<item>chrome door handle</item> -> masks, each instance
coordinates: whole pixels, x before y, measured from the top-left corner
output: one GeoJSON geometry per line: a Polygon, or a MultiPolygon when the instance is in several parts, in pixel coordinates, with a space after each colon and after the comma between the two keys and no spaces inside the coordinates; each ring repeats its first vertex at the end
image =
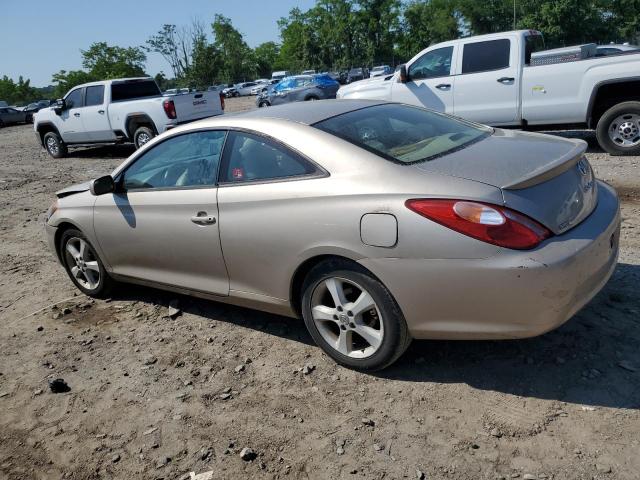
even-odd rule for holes
{"type": "Polygon", "coordinates": [[[451,88],[451,85],[449,84],[440,84],[435,86],[437,87],[435,88],[442,90],[447,90],[451,88]]]}
{"type": "Polygon", "coordinates": [[[198,212],[198,214],[194,216],[191,217],[191,221],[194,223],[202,225],[216,224],[216,219],[215,217],[211,215],[207,215],[206,212],[198,212]]]}
{"type": "Polygon", "coordinates": [[[80,113],[74,113],[75,118],[76,117],[80,117],[80,113]]]}

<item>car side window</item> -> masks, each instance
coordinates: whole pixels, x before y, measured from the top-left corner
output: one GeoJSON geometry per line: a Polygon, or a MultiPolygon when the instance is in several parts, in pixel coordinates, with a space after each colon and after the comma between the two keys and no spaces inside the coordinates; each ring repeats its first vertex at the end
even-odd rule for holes
{"type": "Polygon", "coordinates": [[[510,39],[500,39],[488,41],[464,44],[462,68],[462,74],[466,74],[497,70],[509,67],[510,59],[510,39]]]}
{"type": "Polygon", "coordinates": [[[96,86],[90,86],[86,88],[85,99],[85,106],[89,106],[102,105],[104,97],[104,85],[98,85],[96,86]]]}
{"type": "Polygon", "coordinates": [[[241,132],[230,132],[226,144],[221,178],[221,182],[238,183],[263,180],[281,179],[312,174],[316,172],[316,167],[305,160],[295,153],[278,144],[260,136],[241,132]]]}
{"type": "Polygon", "coordinates": [[[453,51],[453,46],[436,49],[426,53],[412,64],[409,68],[409,77],[413,80],[433,78],[449,76],[451,72],[451,66],[453,51]]]}
{"type": "Polygon", "coordinates": [[[142,155],[128,168],[124,171],[121,183],[124,190],[213,186],[215,184],[224,140],[226,135],[226,131],[201,131],[179,135],[172,137],[153,147],[142,155]]]}
{"type": "Polygon", "coordinates": [[[77,108],[82,107],[82,88],[78,88],[70,92],[65,99],[65,102],[68,108],[77,108]]]}

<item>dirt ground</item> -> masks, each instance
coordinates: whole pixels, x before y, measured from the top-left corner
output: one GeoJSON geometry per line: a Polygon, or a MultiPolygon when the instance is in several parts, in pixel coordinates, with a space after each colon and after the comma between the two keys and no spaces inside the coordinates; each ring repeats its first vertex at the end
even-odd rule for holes
{"type": "MultiPolygon", "coordinates": [[[[599,175],[619,189],[624,217],[619,267],[604,291],[562,328],[540,337],[523,341],[477,342],[416,341],[395,366],[372,376],[340,368],[314,346],[301,321],[137,287],[124,287],[111,301],[95,301],[78,294],[46,246],[42,221],[56,189],[109,172],[133,151],[128,147],[75,150],[67,160],[52,160],[37,144],[29,125],[0,129],[0,479],[177,479],[212,470],[214,479],[263,478],[322,479],[353,478],[380,479],[420,478],[435,479],[640,479],[640,294],[640,158],[608,156],[600,151],[591,136],[589,158],[599,175]],[[47,380],[63,377],[71,391],[51,394],[47,380]],[[168,319],[168,304],[178,299],[183,315],[168,319]],[[252,449],[256,458],[240,458],[244,447],[252,449]]],[[[230,99],[227,111],[251,107],[251,99],[230,99]]]]}

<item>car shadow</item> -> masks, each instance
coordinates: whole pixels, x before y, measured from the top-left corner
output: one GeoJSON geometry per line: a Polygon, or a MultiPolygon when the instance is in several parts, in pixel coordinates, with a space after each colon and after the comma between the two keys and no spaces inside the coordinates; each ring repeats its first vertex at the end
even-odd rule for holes
{"type": "Polygon", "coordinates": [[[121,145],[104,145],[93,147],[85,147],[71,148],[68,153],[67,158],[93,158],[110,159],[121,158],[123,159],[129,157],[135,150],[135,146],[128,144],[121,145]]]}
{"type": "MultiPolygon", "coordinates": [[[[520,340],[486,341],[414,341],[406,353],[393,365],[384,370],[370,374],[378,378],[415,383],[465,383],[476,389],[597,407],[640,409],[640,351],[637,347],[640,337],[640,303],[634,289],[640,280],[640,265],[619,264],[611,280],[594,300],[562,327],[539,337],[520,340]]],[[[182,311],[202,317],[261,331],[268,334],[310,345],[314,344],[302,321],[211,301],[173,295],[169,298],[179,297],[182,311]]],[[[152,304],[168,304],[167,295],[151,288],[128,286],[113,299],[141,301],[152,304]]]]}

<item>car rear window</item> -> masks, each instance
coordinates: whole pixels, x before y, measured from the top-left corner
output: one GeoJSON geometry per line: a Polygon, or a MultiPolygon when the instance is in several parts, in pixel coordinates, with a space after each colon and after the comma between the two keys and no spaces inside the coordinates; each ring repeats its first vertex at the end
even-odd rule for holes
{"type": "Polygon", "coordinates": [[[386,104],[364,108],[339,115],[317,123],[313,126],[352,143],[389,160],[404,164],[409,164],[426,161],[454,151],[487,137],[493,132],[492,128],[457,119],[442,114],[421,108],[397,104],[386,104]]]}
{"type": "Polygon", "coordinates": [[[159,96],[161,93],[155,81],[151,80],[147,81],[144,80],[140,81],[130,81],[118,83],[113,83],[111,87],[111,96],[112,102],[122,101],[141,98],[159,96]]]}

